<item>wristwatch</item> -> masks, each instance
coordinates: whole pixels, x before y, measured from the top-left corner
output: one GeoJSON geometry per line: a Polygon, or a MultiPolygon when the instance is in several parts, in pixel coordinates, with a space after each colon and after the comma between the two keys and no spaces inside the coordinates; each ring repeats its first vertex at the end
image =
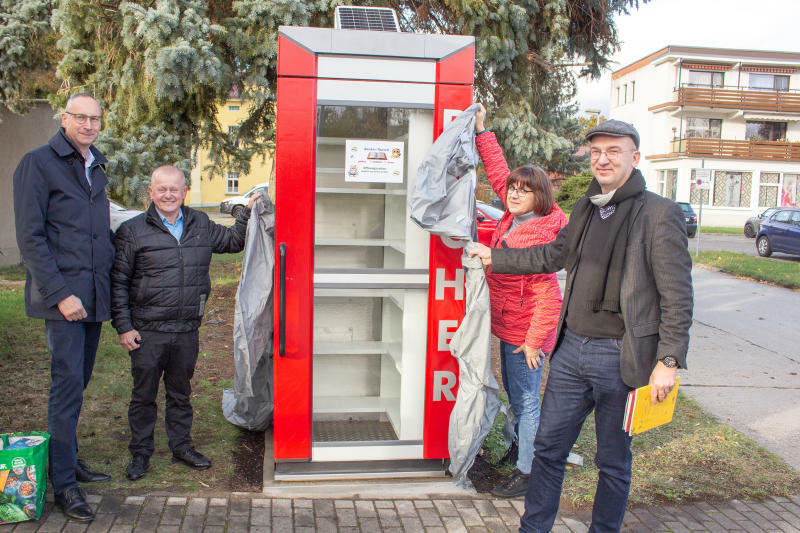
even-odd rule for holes
{"type": "Polygon", "coordinates": [[[678,364],[676,358],[672,356],[665,356],[660,360],[665,367],[670,368],[678,368],[678,364]]]}

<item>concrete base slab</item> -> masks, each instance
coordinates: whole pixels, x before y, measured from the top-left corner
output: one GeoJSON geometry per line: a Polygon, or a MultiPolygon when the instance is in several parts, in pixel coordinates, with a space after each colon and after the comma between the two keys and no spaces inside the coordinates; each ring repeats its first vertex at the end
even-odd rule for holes
{"type": "Polygon", "coordinates": [[[379,479],[374,480],[332,481],[275,481],[274,474],[273,434],[271,426],[265,433],[263,492],[267,496],[279,498],[340,499],[393,499],[451,497],[481,497],[474,489],[460,487],[450,478],[443,480],[439,478],[415,478],[391,480],[379,479]]]}
{"type": "Polygon", "coordinates": [[[269,484],[265,483],[263,489],[264,495],[279,498],[338,499],[416,499],[423,498],[428,499],[460,497],[480,497],[474,489],[467,489],[460,487],[453,481],[431,480],[421,480],[363,481],[354,482],[338,482],[334,481],[326,482],[273,482],[269,484]]]}

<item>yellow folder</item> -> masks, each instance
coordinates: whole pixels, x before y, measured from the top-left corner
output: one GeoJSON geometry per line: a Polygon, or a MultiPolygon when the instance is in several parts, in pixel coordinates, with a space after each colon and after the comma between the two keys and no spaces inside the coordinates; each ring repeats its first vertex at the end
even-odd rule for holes
{"type": "Polygon", "coordinates": [[[676,378],[675,386],[663,401],[655,404],[651,404],[651,386],[647,385],[631,391],[628,395],[622,429],[630,435],[637,434],[670,422],[673,418],[680,378],[676,378]]]}

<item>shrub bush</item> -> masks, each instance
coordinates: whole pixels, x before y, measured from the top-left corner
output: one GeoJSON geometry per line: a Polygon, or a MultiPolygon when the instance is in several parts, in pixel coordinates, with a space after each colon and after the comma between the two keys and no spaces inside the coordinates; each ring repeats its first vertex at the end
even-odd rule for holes
{"type": "Polygon", "coordinates": [[[559,206],[565,213],[569,215],[580,197],[583,196],[593,177],[591,171],[584,171],[574,176],[570,177],[565,180],[556,194],[556,201],[559,206]]]}

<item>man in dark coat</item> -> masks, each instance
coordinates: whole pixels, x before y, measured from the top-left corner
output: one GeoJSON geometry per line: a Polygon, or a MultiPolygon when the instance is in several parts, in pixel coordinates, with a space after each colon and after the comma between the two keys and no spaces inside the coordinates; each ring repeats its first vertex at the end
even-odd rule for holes
{"type": "Polygon", "coordinates": [[[591,165],[594,177],[584,197],[577,202],[569,221],[552,243],[527,249],[489,249],[480,245],[474,251],[493,272],[523,274],[568,270],[555,347],[542,405],[540,424],[535,440],[535,452],[520,532],[549,532],[556,518],[567,457],[587,416],[594,410],[597,440],[596,464],[599,472],[590,532],[618,532],[622,525],[631,479],[631,438],[622,428],[628,391],[650,383],[652,403],[661,402],[674,387],[677,368],[685,368],[693,303],[690,260],[685,224],[681,209],[672,201],[645,190],[645,180],[636,167],[639,160],[639,133],[629,124],[611,119],[589,130],[585,136],[591,147],[591,165]]]}
{"type": "Polygon", "coordinates": [[[50,448],[50,472],[56,503],[69,518],[88,522],[95,517],[77,482],[108,481],[109,475],[90,471],[77,457],[78,448],[76,431],[85,389],[91,377],[103,321],[110,318],[110,294],[109,273],[115,256],[109,224],[109,204],[105,191],[107,180],[103,166],[107,160],[93,145],[101,126],[101,109],[99,103],[89,94],[77,94],[70,98],[61,117],[62,126],[46,145],[35,149],[23,157],[13,176],[16,236],[18,245],[27,270],[25,292],[26,313],[31,317],[44,319],[47,343],[51,354],[51,383],[48,406],[48,431],[51,435],[50,448]]]}
{"type": "Polygon", "coordinates": [[[163,374],[166,397],[165,424],[173,461],[200,470],[210,468],[211,461],[193,448],[190,433],[193,414],[190,399],[192,378],[198,353],[198,331],[211,288],[209,270],[212,253],[233,253],[243,250],[251,205],[260,195],[252,195],[247,209],[243,209],[233,226],[229,228],[211,222],[205,213],[182,206],[187,192],[183,171],[173,166],[161,166],[153,172],[148,190],[152,203],[146,212],[123,223],[117,231],[115,243],[117,254],[111,275],[112,293],[112,324],[119,334],[119,343],[130,351],[133,386],[128,415],[131,432],[129,447],[132,458],[126,470],[126,477],[133,481],[144,476],[154,449],[153,435],[157,411],[156,398],[160,380],[163,374]]]}

